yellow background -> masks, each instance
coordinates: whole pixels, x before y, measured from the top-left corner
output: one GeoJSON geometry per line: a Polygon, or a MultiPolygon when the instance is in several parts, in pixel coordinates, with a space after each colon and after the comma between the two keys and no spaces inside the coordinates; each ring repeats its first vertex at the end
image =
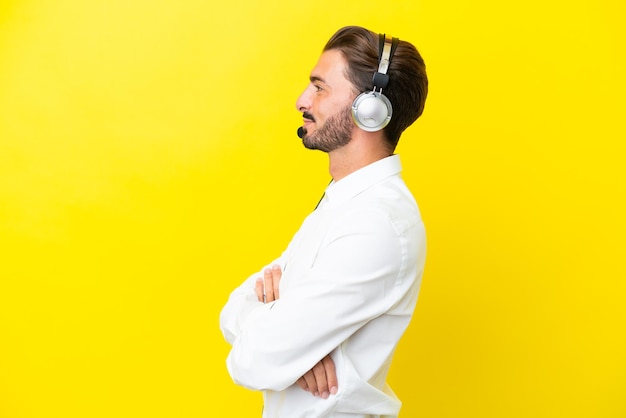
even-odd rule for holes
{"type": "Polygon", "coordinates": [[[416,315],[398,350],[389,380],[404,403],[402,417],[626,417],[625,150],[625,88],[624,5],[623,0],[502,2],[497,0],[316,2],[244,1],[3,0],[0,4],[0,418],[149,417],[260,416],[261,395],[233,385],[223,365],[228,349],[218,329],[218,313],[230,290],[259,266],[277,256],[319,197],[329,179],[325,154],[304,150],[294,132],[302,120],[294,105],[326,40],[339,27],[355,23],[414,42],[426,58],[431,89],[423,118],[407,131],[400,142],[405,178],[420,204],[429,236],[427,267],[416,315]]]}

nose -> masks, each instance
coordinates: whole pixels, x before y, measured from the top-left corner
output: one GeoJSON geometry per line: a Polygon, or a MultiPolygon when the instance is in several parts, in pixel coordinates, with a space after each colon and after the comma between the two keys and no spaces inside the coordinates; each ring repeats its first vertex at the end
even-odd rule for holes
{"type": "Polygon", "coordinates": [[[302,112],[310,108],[310,98],[309,89],[308,85],[307,88],[301,93],[296,102],[296,109],[300,112],[302,112]]]}

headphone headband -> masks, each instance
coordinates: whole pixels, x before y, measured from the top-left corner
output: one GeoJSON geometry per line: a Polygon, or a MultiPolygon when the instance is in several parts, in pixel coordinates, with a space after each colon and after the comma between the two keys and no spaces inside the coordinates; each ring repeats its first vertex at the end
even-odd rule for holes
{"type": "Polygon", "coordinates": [[[387,73],[390,63],[391,58],[399,41],[399,38],[390,38],[383,34],[379,34],[379,65],[378,70],[373,77],[374,90],[377,88],[381,90],[386,87],[389,81],[389,76],[387,73]]]}

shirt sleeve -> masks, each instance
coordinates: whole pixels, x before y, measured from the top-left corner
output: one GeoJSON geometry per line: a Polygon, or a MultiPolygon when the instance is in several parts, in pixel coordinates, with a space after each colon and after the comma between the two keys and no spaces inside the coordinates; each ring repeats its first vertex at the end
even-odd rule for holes
{"type": "Polygon", "coordinates": [[[266,305],[258,301],[255,290],[256,279],[263,276],[264,269],[278,263],[283,269],[284,265],[280,258],[265,266],[264,268],[248,277],[245,281],[230,294],[228,301],[220,313],[220,328],[224,337],[228,343],[233,344],[237,335],[240,334],[246,320],[255,310],[264,309],[266,305]]]}
{"type": "Polygon", "coordinates": [[[233,292],[221,315],[224,334],[233,347],[227,360],[227,367],[235,382],[250,389],[280,391],[291,385],[320,360],[370,321],[386,312],[411,285],[401,282],[402,273],[406,268],[407,256],[406,234],[411,231],[399,231],[383,212],[372,209],[354,212],[339,219],[329,228],[330,233],[324,238],[307,279],[293,278],[288,290],[281,289],[281,299],[268,304],[257,302],[254,296],[254,276],[233,292]]]}

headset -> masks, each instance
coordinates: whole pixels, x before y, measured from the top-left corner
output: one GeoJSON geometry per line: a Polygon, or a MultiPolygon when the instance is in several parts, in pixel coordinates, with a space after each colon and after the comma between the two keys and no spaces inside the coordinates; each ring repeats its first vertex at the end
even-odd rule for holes
{"type": "Polygon", "coordinates": [[[383,34],[379,34],[379,65],[378,70],[373,76],[373,90],[362,93],[355,99],[352,105],[352,116],[355,123],[359,128],[369,132],[375,132],[384,128],[390,122],[392,115],[392,104],[382,92],[389,82],[389,76],[387,73],[391,59],[399,42],[399,38],[390,38],[383,34]]]}

